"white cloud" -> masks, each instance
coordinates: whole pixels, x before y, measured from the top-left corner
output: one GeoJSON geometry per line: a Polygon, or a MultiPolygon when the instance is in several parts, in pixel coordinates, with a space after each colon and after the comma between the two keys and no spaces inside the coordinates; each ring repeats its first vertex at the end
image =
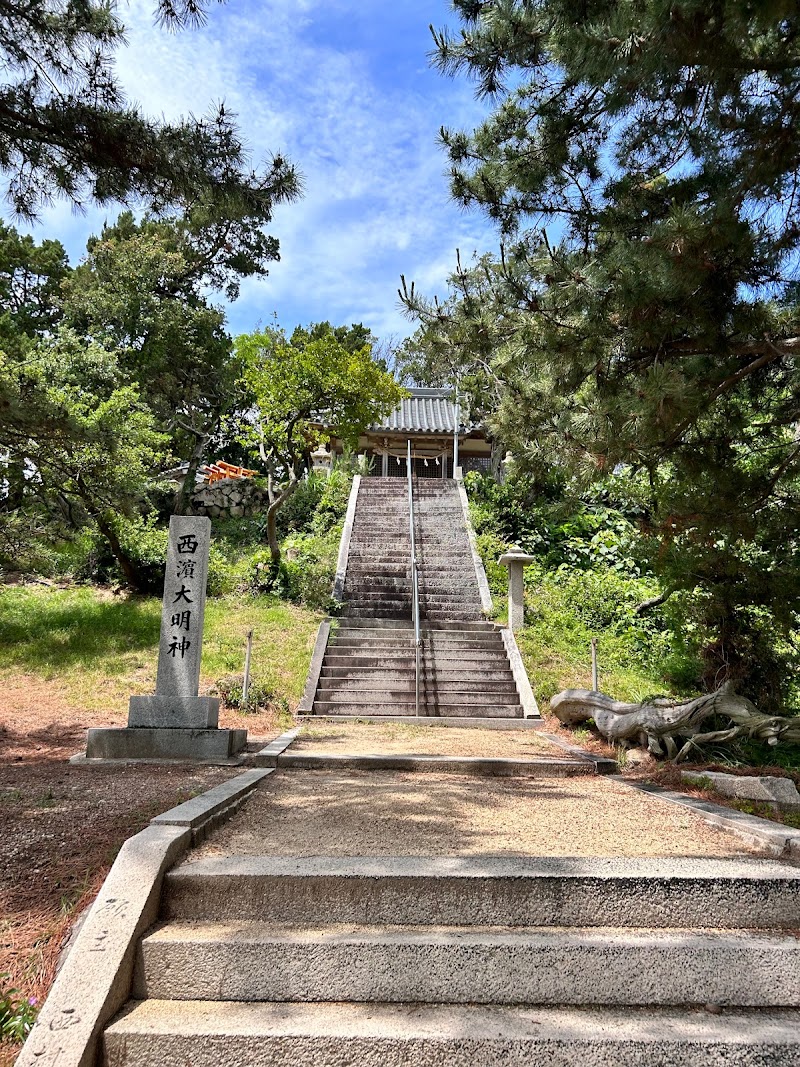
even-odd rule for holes
{"type": "MultiPolygon", "coordinates": [[[[135,0],[123,13],[130,45],[119,52],[118,71],[130,97],[147,113],[171,120],[188,113],[201,114],[221,99],[236,113],[256,163],[277,151],[288,155],[305,177],[305,194],[299,202],[277,208],[270,230],[281,241],[281,261],[272,266],[268,279],[248,280],[229,315],[233,332],[247,331],[276,311],[284,326],[326,318],[336,322],[362,320],[379,333],[408,333],[412,328],[398,307],[396,292],[401,272],[427,290],[443,291],[444,279],[453,266],[456,245],[467,251],[492,244],[491,230],[477,214],[464,214],[448,200],[444,155],[434,144],[439,125],[473,123],[479,115],[468,85],[449,81],[427,71],[424,55],[398,55],[414,73],[395,78],[391,65],[379,72],[367,42],[344,31],[356,17],[380,21],[384,0],[258,0],[248,4],[239,0],[211,9],[206,27],[171,35],[153,28],[151,0],[135,0]],[[335,28],[340,31],[321,41],[318,18],[335,28]]],[[[46,216],[47,224],[73,236],[81,223],[59,210],[46,216]]],[[[438,13],[409,5],[409,19],[436,20],[438,13]]],[[[84,220],[86,235],[99,227],[84,220]]]]}

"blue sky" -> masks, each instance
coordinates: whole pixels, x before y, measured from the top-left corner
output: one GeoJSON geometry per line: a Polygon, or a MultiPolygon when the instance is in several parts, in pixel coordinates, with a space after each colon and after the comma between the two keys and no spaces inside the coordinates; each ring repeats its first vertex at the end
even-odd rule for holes
{"type": "MultiPolygon", "coordinates": [[[[268,279],[246,280],[239,300],[227,309],[232,333],[248,332],[276,315],[285,328],[327,318],[336,324],[363,321],[381,338],[404,336],[414,328],[401,313],[396,294],[401,272],[427,293],[442,293],[458,247],[465,256],[496,244],[489,226],[478,212],[465,213],[449,200],[445,156],[435,141],[440,125],[473,127],[485,111],[467,80],[445,78],[429,66],[430,22],[439,27],[454,17],[443,0],[233,0],[212,9],[205,27],[172,35],[154,27],[151,0],[136,0],[120,8],[128,33],[128,45],[117,54],[117,70],[128,97],[149,114],[170,120],[189,113],[199,115],[221,100],[236,113],[255,164],[273,152],[285,153],[304,176],[305,194],[299,202],[279,208],[269,229],[281,242],[281,262],[273,265],[268,279]]],[[[78,216],[63,202],[45,210],[36,233],[61,238],[75,263],[84,250],[86,238],[117,212],[92,210],[78,216]]]]}

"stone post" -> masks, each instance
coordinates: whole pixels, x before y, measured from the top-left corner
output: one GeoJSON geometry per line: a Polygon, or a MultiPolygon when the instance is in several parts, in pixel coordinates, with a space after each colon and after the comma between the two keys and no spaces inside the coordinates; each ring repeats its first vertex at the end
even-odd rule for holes
{"type": "Polygon", "coordinates": [[[170,522],[162,611],[156,687],[155,695],[130,696],[128,726],[124,729],[91,729],[87,741],[87,758],[136,759],[228,759],[241,750],[246,742],[246,730],[218,730],[219,698],[198,695],[211,530],[211,520],[206,517],[172,516],[170,522]]]}
{"type": "Polygon", "coordinates": [[[129,706],[129,727],[175,727],[209,729],[218,726],[219,699],[198,696],[210,543],[211,521],[206,517],[171,516],[163,596],[156,692],[154,696],[131,696],[129,706]]]}
{"type": "Polygon", "coordinates": [[[520,547],[515,547],[499,557],[499,563],[507,567],[509,572],[508,615],[508,625],[513,632],[522,627],[524,620],[524,588],[523,567],[535,561],[535,557],[525,553],[520,547]]]}

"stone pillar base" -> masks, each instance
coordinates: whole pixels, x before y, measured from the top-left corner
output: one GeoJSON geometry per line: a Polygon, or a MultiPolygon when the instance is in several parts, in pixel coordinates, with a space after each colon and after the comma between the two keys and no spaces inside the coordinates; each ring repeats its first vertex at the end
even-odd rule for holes
{"type": "Polygon", "coordinates": [[[228,759],[242,751],[246,745],[247,730],[237,730],[128,727],[124,728],[93,728],[88,731],[86,754],[86,759],[164,759],[185,760],[228,759]]]}
{"type": "Polygon", "coordinates": [[[215,697],[151,695],[144,696],[131,696],[129,702],[128,727],[139,728],[169,729],[182,728],[197,730],[214,729],[218,727],[220,699],[215,697]]]}

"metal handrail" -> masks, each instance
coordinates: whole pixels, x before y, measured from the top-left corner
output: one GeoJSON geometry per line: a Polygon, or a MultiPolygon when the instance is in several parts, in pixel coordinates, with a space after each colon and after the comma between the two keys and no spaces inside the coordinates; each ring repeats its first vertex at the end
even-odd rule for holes
{"type": "Polygon", "coordinates": [[[410,438],[407,442],[407,478],[409,502],[409,518],[411,565],[412,597],[412,619],[414,626],[415,660],[415,714],[419,717],[420,689],[420,671],[421,647],[419,599],[418,563],[416,549],[414,503],[413,492],[411,443],[410,438]]]}

